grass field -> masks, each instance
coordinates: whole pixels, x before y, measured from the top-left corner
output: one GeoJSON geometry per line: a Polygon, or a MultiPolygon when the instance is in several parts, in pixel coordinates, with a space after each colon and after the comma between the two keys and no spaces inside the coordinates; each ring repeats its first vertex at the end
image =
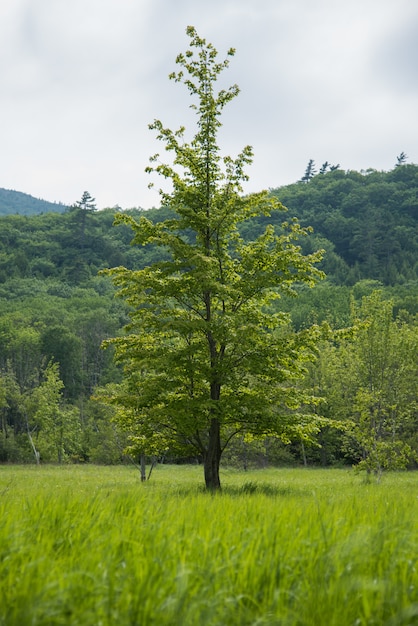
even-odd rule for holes
{"type": "Polygon", "coordinates": [[[0,467],[0,626],[111,626],[199,626],[248,625],[393,626],[418,624],[418,473],[405,473],[385,475],[380,483],[365,483],[361,477],[348,470],[273,469],[253,472],[222,471],[223,492],[212,496],[202,490],[202,468],[159,466],[148,483],[141,484],[136,469],[122,467],[67,466],[63,467],[0,467]]]}

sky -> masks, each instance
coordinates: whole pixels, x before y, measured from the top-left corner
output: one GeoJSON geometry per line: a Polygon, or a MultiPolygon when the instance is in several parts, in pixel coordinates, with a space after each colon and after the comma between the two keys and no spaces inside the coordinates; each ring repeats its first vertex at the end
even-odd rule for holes
{"type": "Polygon", "coordinates": [[[166,183],[145,173],[151,155],[159,151],[164,162],[164,146],[147,126],[156,118],[173,130],[184,124],[190,138],[195,132],[195,113],[189,108],[192,101],[185,87],[167,78],[176,69],[175,56],[188,48],[187,25],[195,26],[199,35],[215,46],[222,61],[231,46],[237,50],[222,78],[226,85],[239,84],[240,94],[224,110],[220,141],[222,154],[236,156],[247,143],[253,147],[254,159],[244,191],[249,193],[290,184],[301,178],[311,158],[319,168],[325,160],[346,170],[391,170],[402,151],[411,163],[418,163],[418,0],[0,0],[0,187],[21,191],[46,200],[74,204],[86,190],[96,199],[97,207],[148,208],[160,205],[157,189],[166,183]],[[147,188],[154,181],[156,189],[147,188]]]}

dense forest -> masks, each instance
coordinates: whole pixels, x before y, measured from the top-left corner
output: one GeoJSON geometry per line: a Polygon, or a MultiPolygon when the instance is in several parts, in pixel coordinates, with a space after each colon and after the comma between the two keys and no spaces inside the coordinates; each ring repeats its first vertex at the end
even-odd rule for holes
{"type": "MultiPolygon", "coordinates": [[[[367,449],[378,450],[380,466],[391,465],[390,455],[383,453],[389,444],[398,448],[397,460],[405,458],[405,465],[413,465],[418,445],[417,365],[418,331],[418,165],[403,164],[390,171],[344,171],[337,168],[271,191],[288,209],[276,212],[270,217],[245,222],[241,234],[250,242],[266,227],[266,219],[280,230],[282,222],[297,218],[303,226],[311,226],[314,230],[299,242],[304,253],[325,249],[322,268],[327,277],[313,289],[301,285],[296,298],[281,298],[276,306],[289,315],[289,333],[316,323],[327,325],[318,361],[308,369],[304,384],[316,390],[325,401],[315,409],[337,422],[334,428],[326,427],[313,438],[287,443],[271,438],[251,442],[237,440],[224,460],[229,463],[264,465],[270,463],[361,463],[367,449]]],[[[111,349],[102,350],[102,341],[121,333],[129,320],[126,303],[116,298],[113,284],[99,271],[117,266],[139,269],[156,262],[162,254],[156,248],[131,246],[133,234],[128,225],[113,226],[115,209],[96,210],[89,194],[71,208],[53,204],[34,215],[27,195],[0,196],[0,242],[0,462],[123,462],[130,433],[118,426],[111,407],[100,400],[103,388],[120,383],[121,373],[113,361],[111,349]]],[[[169,212],[164,208],[148,210],[134,209],[125,212],[137,218],[144,214],[154,222],[168,218],[169,212]]],[[[187,451],[165,450],[165,458],[187,457],[187,451]]]]}

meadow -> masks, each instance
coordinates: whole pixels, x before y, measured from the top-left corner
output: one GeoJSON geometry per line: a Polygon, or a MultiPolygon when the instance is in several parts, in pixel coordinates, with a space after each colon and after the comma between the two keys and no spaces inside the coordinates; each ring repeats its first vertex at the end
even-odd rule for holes
{"type": "Polygon", "coordinates": [[[396,473],[385,475],[380,483],[368,482],[350,470],[271,469],[245,472],[222,470],[223,491],[213,496],[202,489],[202,467],[158,466],[147,483],[140,484],[138,471],[131,467],[60,466],[1,466],[0,475],[0,626],[221,626],[235,625],[320,626],[394,626],[418,624],[418,473],[396,473]]]}

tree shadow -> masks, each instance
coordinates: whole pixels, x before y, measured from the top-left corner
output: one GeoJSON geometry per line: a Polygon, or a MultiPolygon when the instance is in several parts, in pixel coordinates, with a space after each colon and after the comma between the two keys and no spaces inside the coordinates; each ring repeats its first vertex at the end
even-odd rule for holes
{"type": "Polygon", "coordinates": [[[240,485],[223,485],[220,491],[211,491],[206,489],[204,485],[200,486],[197,490],[201,493],[217,496],[223,496],[223,495],[235,497],[250,496],[254,496],[261,495],[271,497],[302,497],[310,490],[290,485],[274,485],[269,483],[265,483],[252,481],[248,481],[240,485]]]}

